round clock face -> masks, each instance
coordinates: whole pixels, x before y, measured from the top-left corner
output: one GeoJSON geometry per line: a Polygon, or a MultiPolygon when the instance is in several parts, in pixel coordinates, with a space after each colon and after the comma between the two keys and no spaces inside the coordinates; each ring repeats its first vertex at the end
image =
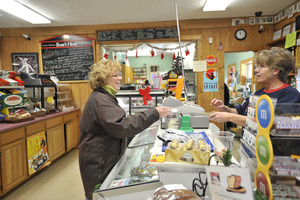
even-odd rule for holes
{"type": "Polygon", "coordinates": [[[245,30],[243,29],[238,29],[235,33],[235,35],[236,39],[240,40],[244,40],[246,38],[247,34],[245,30]]]}

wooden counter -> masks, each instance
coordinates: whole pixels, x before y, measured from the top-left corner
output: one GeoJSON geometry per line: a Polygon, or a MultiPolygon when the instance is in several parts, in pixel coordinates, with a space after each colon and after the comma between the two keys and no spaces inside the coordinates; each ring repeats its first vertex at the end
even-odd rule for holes
{"type": "Polygon", "coordinates": [[[43,133],[46,135],[47,141],[47,149],[50,162],[55,160],[65,154],[73,148],[77,146],[79,139],[79,129],[80,109],[78,108],[71,110],[47,115],[43,117],[37,117],[33,120],[19,123],[6,123],[0,122],[0,152],[1,157],[0,164],[1,168],[0,181],[1,186],[0,195],[1,196],[14,188],[18,185],[26,180],[30,177],[28,170],[27,147],[27,138],[33,135],[43,133]]]}
{"type": "Polygon", "coordinates": [[[34,124],[41,121],[45,121],[45,120],[53,118],[59,116],[63,116],[74,112],[78,112],[80,110],[79,108],[75,108],[75,109],[68,111],[61,112],[45,115],[47,116],[41,117],[37,117],[33,120],[28,121],[19,123],[10,123],[0,122],[0,133],[3,132],[11,130],[17,128],[25,126],[32,124],[34,124]]]}

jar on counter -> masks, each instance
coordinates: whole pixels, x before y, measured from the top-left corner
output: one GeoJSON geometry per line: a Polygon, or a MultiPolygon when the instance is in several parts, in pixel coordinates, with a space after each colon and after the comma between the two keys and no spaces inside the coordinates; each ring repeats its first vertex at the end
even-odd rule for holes
{"type": "Polygon", "coordinates": [[[166,117],[166,120],[165,129],[171,128],[174,129],[179,129],[179,114],[178,109],[172,109],[172,113],[166,117]]]}

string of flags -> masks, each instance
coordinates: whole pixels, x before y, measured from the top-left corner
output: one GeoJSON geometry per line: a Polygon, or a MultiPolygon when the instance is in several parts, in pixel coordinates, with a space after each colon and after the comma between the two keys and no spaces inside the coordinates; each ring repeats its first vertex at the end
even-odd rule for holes
{"type": "MultiPolygon", "coordinates": [[[[114,54],[114,58],[116,61],[116,54],[117,52],[126,53],[126,61],[127,59],[127,53],[130,51],[136,51],[136,57],[138,57],[138,48],[143,45],[149,46],[151,49],[149,53],[150,53],[151,57],[154,57],[155,55],[155,51],[153,50],[157,50],[161,51],[160,57],[162,58],[160,59],[164,59],[165,56],[164,51],[174,51],[174,52],[172,56],[173,61],[176,57],[176,55],[175,51],[179,49],[180,49],[180,46],[178,46],[174,48],[160,48],[147,42],[142,42],[132,47],[125,49],[119,49],[111,48],[105,45],[102,45],[102,47],[106,50],[104,55],[103,56],[106,60],[107,59],[110,53],[108,52],[113,52],[114,54]]],[[[188,46],[189,46],[193,44],[197,45],[197,40],[194,40],[190,42],[181,46],[181,47],[182,48],[185,49],[185,54],[187,57],[190,53],[188,46]]],[[[197,50],[196,46],[195,49],[197,50]]],[[[100,54],[102,55],[102,53],[100,54]]],[[[102,51],[102,48],[101,49],[102,51]]]]}

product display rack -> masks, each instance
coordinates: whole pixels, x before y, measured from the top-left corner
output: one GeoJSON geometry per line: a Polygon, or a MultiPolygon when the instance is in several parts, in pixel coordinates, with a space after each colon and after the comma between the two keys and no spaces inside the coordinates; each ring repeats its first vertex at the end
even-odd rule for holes
{"type": "MultiPolygon", "coordinates": [[[[4,108],[13,108],[26,107],[29,105],[24,105],[24,95],[22,92],[20,95],[21,99],[22,97],[22,102],[16,106],[4,106],[4,102],[1,101],[3,101],[5,100],[1,98],[3,98],[1,94],[0,98],[1,102],[3,103],[0,103],[0,110],[1,112],[2,108],[4,113],[4,108]]],[[[24,86],[0,86],[0,89],[24,89],[24,86]]],[[[8,113],[8,110],[7,111],[8,113]]]]}
{"type": "Polygon", "coordinates": [[[297,189],[292,186],[297,184],[297,178],[299,182],[299,174],[299,163],[297,160],[293,160],[293,156],[294,152],[299,153],[299,137],[300,129],[298,125],[300,120],[294,118],[299,115],[299,104],[276,104],[276,99],[272,99],[266,95],[259,96],[256,106],[256,113],[255,113],[258,125],[258,130],[255,142],[255,150],[257,161],[257,167],[254,178],[255,178],[254,182],[257,190],[255,194],[256,199],[262,199],[264,194],[269,199],[276,199],[297,198],[297,189]],[[275,137],[271,135],[284,129],[285,132],[292,132],[298,134],[298,136],[289,137],[287,134],[275,137]],[[281,152],[278,151],[278,146],[282,146],[281,152]],[[290,137],[290,142],[285,142],[290,137]],[[278,140],[276,144],[274,144],[274,140],[278,140]],[[294,120],[289,121],[292,117],[294,120]],[[280,123],[284,123],[283,127],[280,123]],[[284,107],[281,110],[280,107],[284,107]],[[293,122],[295,120],[299,121],[293,122]]]}
{"type": "Polygon", "coordinates": [[[134,83],[139,84],[145,83],[144,82],[147,78],[147,71],[146,67],[140,67],[138,68],[133,68],[134,82],[134,83]]]}

